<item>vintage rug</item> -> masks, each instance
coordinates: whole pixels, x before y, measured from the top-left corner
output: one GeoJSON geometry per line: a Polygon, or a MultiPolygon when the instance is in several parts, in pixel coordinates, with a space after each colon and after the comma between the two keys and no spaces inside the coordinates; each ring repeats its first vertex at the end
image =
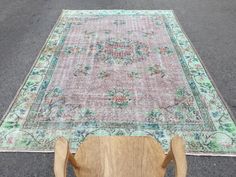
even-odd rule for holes
{"type": "Polygon", "coordinates": [[[83,11],[71,10],[64,10],[46,42],[35,63],[9,109],[4,117],[0,127],[0,151],[36,151],[49,152],[53,150],[54,142],[58,136],[64,136],[70,140],[71,148],[75,149],[88,135],[129,135],[134,136],[149,135],[155,137],[165,149],[168,149],[170,138],[176,134],[183,136],[186,141],[186,146],[188,154],[205,155],[236,155],[236,128],[233,119],[203,66],[199,57],[181,28],[172,10],[157,10],[153,11],[141,10],[87,10],[83,11]]]}

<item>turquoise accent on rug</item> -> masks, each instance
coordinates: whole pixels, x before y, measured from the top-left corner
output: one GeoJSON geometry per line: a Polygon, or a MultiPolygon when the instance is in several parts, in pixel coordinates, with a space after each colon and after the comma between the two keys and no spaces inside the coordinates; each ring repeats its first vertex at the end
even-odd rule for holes
{"type": "Polygon", "coordinates": [[[44,152],[53,151],[55,139],[61,135],[70,140],[70,145],[73,150],[77,149],[78,145],[89,135],[109,136],[113,135],[124,136],[140,136],[147,135],[156,138],[167,151],[171,137],[177,134],[185,139],[187,153],[195,155],[236,155],[236,126],[230,113],[193,47],[181,28],[172,10],[64,10],[53,29],[26,79],[2,120],[0,128],[0,151],[11,151],[44,152]]]}

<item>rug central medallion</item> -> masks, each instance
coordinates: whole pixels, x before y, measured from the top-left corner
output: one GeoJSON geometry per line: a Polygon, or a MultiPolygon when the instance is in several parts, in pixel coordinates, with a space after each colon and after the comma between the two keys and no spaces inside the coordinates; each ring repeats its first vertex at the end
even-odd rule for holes
{"type": "Polygon", "coordinates": [[[119,39],[115,38],[109,38],[104,41],[100,41],[95,44],[95,46],[92,45],[91,48],[95,48],[96,52],[95,57],[96,60],[100,60],[110,64],[122,64],[124,65],[131,64],[134,62],[141,61],[148,57],[149,53],[149,48],[145,43],[137,41],[134,41],[130,39],[126,38],[119,39]]]}

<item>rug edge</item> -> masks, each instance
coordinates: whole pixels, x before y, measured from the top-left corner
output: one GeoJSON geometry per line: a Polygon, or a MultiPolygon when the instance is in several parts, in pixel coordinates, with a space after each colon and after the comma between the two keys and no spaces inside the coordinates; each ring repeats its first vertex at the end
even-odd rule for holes
{"type": "MultiPolygon", "coordinates": [[[[1,127],[6,117],[11,109],[13,105],[15,100],[16,100],[19,95],[19,94],[26,82],[29,76],[36,64],[43,50],[48,42],[48,41],[52,35],[53,32],[55,28],[59,22],[63,15],[64,11],[63,9],[60,14],[55,23],[51,29],[49,34],[46,39],[43,45],[39,51],[36,58],[33,63],[27,74],[24,78],[22,83],[15,94],[15,95],[9,105],[7,109],[3,115],[0,121],[0,125],[1,127]]],[[[0,151],[1,153],[1,148],[0,151]]]]}
{"type": "Polygon", "coordinates": [[[194,51],[198,58],[206,73],[211,82],[214,87],[214,88],[216,91],[222,102],[229,114],[231,118],[235,125],[236,125],[236,116],[234,116],[234,115],[228,104],[225,100],[218,88],[214,80],[211,76],[205,64],[200,56],[197,51],[190,39],[189,37],[184,30],[174,10],[172,10],[172,12],[176,21],[178,24],[182,32],[189,42],[191,47],[194,51]]]}

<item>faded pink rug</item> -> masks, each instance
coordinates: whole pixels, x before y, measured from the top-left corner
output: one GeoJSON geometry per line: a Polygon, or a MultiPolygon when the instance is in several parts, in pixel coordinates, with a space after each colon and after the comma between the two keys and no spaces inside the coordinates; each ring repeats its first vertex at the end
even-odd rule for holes
{"type": "Polygon", "coordinates": [[[236,127],[229,112],[203,66],[200,60],[180,26],[173,12],[169,10],[145,11],[117,10],[79,11],[73,10],[64,10],[49,37],[24,83],[6,114],[0,128],[0,147],[2,151],[52,151],[54,140],[59,136],[64,136],[70,140],[72,149],[76,149],[78,145],[87,135],[149,135],[155,137],[167,150],[170,138],[176,134],[183,136],[186,141],[187,152],[191,154],[234,155],[236,151],[235,139],[236,127]]]}

